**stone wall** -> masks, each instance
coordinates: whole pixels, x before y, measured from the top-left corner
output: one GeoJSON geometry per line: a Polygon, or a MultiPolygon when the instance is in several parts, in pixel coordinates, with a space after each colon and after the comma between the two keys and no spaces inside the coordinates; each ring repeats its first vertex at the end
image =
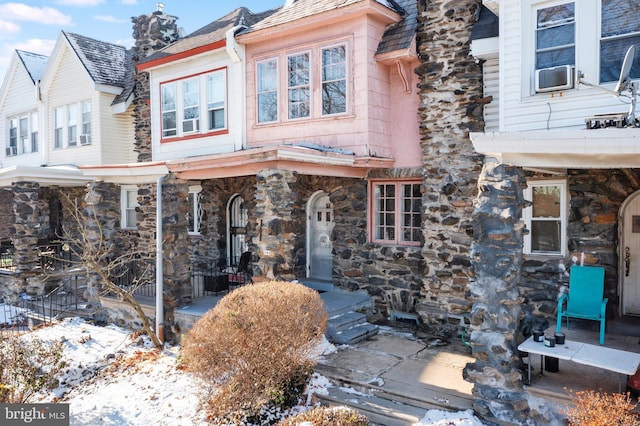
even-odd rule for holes
{"type": "MultiPolygon", "coordinates": [[[[158,50],[176,41],[179,37],[179,31],[177,25],[177,17],[165,14],[160,11],[132,18],[134,45],[132,54],[133,63],[137,64],[158,50]]],[[[138,154],[138,162],[152,161],[150,100],[150,94],[149,73],[136,71],[134,75],[134,97],[133,101],[135,121],[135,150],[138,154]]]]}
{"type": "Polygon", "coordinates": [[[469,131],[483,131],[483,105],[488,99],[483,99],[481,67],[470,54],[470,34],[481,0],[469,0],[454,2],[439,0],[428,1],[418,1],[418,27],[417,50],[422,63],[415,71],[421,77],[418,85],[421,100],[419,111],[421,127],[424,173],[424,246],[422,252],[425,262],[425,284],[417,310],[424,322],[437,325],[468,315],[471,305],[467,299],[468,285],[474,274],[470,257],[470,248],[473,236],[473,200],[477,192],[477,179],[482,167],[482,157],[475,152],[469,137],[469,131]]]}
{"type": "Polygon", "coordinates": [[[13,201],[13,194],[10,190],[4,189],[0,189],[0,241],[5,242],[10,241],[15,231],[14,224],[13,201]]]}

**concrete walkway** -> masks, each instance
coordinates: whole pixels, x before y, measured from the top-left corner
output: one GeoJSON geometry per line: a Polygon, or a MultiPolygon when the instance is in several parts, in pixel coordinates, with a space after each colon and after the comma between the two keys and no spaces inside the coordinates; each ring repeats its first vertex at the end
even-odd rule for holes
{"type": "Polygon", "coordinates": [[[401,426],[413,424],[421,420],[428,409],[466,410],[471,408],[472,398],[471,394],[472,384],[462,379],[462,370],[468,362],[474,362],[468,350],[461,342],[442,346],[440,340],[422,341],[410,335],[383,328],[377,335],[356,344],[340,347],[337,352],[321,357],[315,371],[330,379],[337,387],[331,388],[328,395],[317,395],[324,404],[349,405],[366,415],[371,421],[388,426],[401,426]]]}

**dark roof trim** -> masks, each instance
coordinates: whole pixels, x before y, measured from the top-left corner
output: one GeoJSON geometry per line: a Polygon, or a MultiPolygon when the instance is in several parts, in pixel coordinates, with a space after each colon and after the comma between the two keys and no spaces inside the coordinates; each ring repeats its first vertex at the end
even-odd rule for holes
{"type": "Polygon", "coordinates": [[[471,40],[499,37],[499,18],[491,10],[484,6],[479,9],[478,17],[472,29],[471,36],[471,40]]]}

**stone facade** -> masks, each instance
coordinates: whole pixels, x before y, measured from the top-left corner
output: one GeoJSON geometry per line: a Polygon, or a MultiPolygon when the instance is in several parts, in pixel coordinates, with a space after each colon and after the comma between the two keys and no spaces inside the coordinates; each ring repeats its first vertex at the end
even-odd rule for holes
{"type": "Polygon", "coordinates": [[[424,215],[424,243],[422,254],[425,262],[424,287],[416,310],[424,322],[439,327],[451,322],[457,323],[471,311],[471,304],[467,297],[468,285],[474,274],[471,263],[470,250],[473,234],[473,200],[477,192],[477,181],[482,165],[482,157],[475,153],[468,132],[483,130],[483,105],[487,100],[482,98],[482,70],[470,54],[470,35],[477,11],[481,4],[479,0],[456,1],[418,1],[418,30],[417,49],[422,63],[415,71],[420,77],[419,87],[421,102],[419,110],[422,137],[424,193],[423,197],[424,215]]]}

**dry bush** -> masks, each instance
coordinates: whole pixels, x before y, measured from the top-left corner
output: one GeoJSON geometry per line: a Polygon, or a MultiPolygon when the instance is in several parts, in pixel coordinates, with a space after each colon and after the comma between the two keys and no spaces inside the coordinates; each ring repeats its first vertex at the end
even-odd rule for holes
{"type": "Polygon", "coordinates": [[[25,403],[35,394],[41,391],[53,388],[58,385],[56,377],[66,364],[63,358],[63,348],[61,342],[46,342],[36,338],[30,339],[14,335],[0,340],[0,403],[25,403]]]}
{"type": "Polygon", "coordinates": [[[367,418],[356,410],[346,407],[317,407],[309,411],[299,414],[294,417],[279,422],[277,426],[297,426],[305,422],[309,422],[314,426],[369,426],[367,418]]]}
{"type": "Polygon", "coordinates": [[[573,407],[567,408],[565,412],[570,426],[640,426],[640,418],[637,413],[633,412],[638,404],[633,402],[629,393],[624,394],[618,393],[610,394],[589,390],[576,392],[569,391],[570,397],[574,405],[573,407]]]}
{"type": "Polygon", "coordinates": [[[272,281],[243,286],[229,293],[197,322],[185,338],[182,350],[183,361],[188,369],[212,385],[213,392],[206,404],[214,418],[236,421],[244,417],[257,416],[262,408],[270,404],[285,407],[295,404],[311,374],[314,362],[309,355],[321,340],[326,330],[327,314],[318,293],[300,284],[272,281]]]}

